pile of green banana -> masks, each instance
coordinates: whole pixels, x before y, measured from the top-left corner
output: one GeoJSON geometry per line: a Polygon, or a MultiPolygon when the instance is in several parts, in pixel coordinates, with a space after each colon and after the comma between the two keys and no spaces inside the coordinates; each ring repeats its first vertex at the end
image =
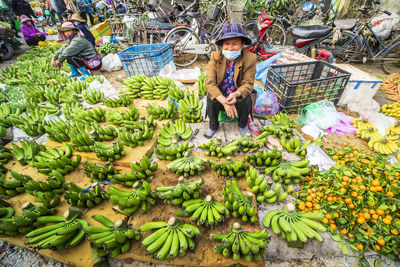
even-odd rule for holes
{"type": "Polygon", "coordinates": [[[103,108],[99,107],[89,110],[87,109],[83,110],[77,109],[72,111],[71,114],[73,118],[73,119],[88,123],[93,122],[102,122],[106,121],[106,112],[103,108]]]}
{"type": "Polygon", "coordinates": [[[44,125],[45,127],[46,123],[47,122],[43,119],[47,116],[47,113],[42,112],[42,110],[38,108],[36,108],[30,112],[26,112],[24,113],[25,117],[19,116],[14,115],[16,114],[10,114],[8,118],[8,121],[14,125],[15,127],[20,129],[24,131],[27,135],[32,136],[37,136],[42,135],[45,131],[44,125]]]}
{"type": "Polygon", "coordinates": [[[286,138],[282,136],[281,139],[280,137],[282,147],[285,148],[288,152],[292,152],[303,157],[306,156],[307,151],[306,148],[308,146],[311,144],[311,141],[305,141],[307,142],[303,144],[300,140],[301,139],[297,136],[288,140],[286,140],[286,138]]]}
{"type": "MultiPolygon", "coordinates": [[[[144,136],[150,136],[151,130],[153,130],[154,131],[157,124],[152,116],[150,116],[147,120],[145,117],[141,117],[138,121],[124,121],[122,125],[121,126],[125,127],[127,130],[135,132],[135,131],[140,130],[144,131],[144,136]],[[147,132],[146,128],[148,128],[148,131],[150,132],[147,132]]],[[[151,139],[152,137],[152,133],[150,138],[151,139]]]]}
{"type": "Polygon", "coordinates": [[[211,167],[219,175],[227,177],[234,177],[239,178],[243,176],[244,176],[246,169],[247,171],[247,166],[242,162],[241,161],[237,162],[232,161],[231,157],[227,157],[227,160],[223,163],[210,161],[211,167]]]}
{"type": "Polygon", "coordinates": [[[182,208],[184,208],[184,215],[187,216],[191,215],[191,221],[197,223],[197,225],[214,226],[219,224],[223,222],[229,215],[229,211],[225,208],[223,204],[212,200],[212,195],[207,195],[205,199],[195,199],[187,200],[182,203],[182,208]]]}
{"type": "Polygon", "coordinates": [[[294,135],[295,121],[289,117],[286,113],[278,113],[280,114],[273,115],[270,120],[273,123],[270,125],[265,125],[262,127],[262,131],[268,132],[266,133],[273,136],[276,136],[288,138],[294,135]]]}
{"type": "Polygon", "coordinates": [[[200,99],[204,97],[206,94],[205,78],[206,78],[205,72],[202,72],[198,78],[197,84],[198,92],[200,99]]]}
{"type": "MultiPolygon", "coordinates": [[[[48,115],[53,115],[58,116],[61,114],[61,110],[60,105],[56,104],[39,104],[35,105],[32,103],[30,107],[27,104],[26,109],[29,111],[31,111],[38,107],[39,108],[41,113],[44,113],[48,115]]],[[[29,103],[31,102],[26,102],[29,103]]]]}
{"type": "Polygon", "coordinates": [[[174,82],[170,84],[169,88],[168,97],[177,103],[179,103],[180,100],[184,98],[184,93],[174,82]]]}
{"type": "Polygon", "coordinates": [[[247,262],[260,260],[263,256],[265,252],[266,247],[269,242],[268,232],[265,231],[265,229],[259,232],[247,231],[242,229],[240,223],[234,222],[232,228],[232,232],[225,234],[210,234],[210,240],[220,242],[214,249],[214,253],[221,254],[227,258],[231,256],[233,260],[238,261],[242,257],[247,262]]]}
{"type": "Polygon", "coordinates": [[[205,169],[205,164],[208,163],[208,160],[204,158],[200,157],[195,157],[187,154],[189,154],[190,153],[186,153],[184,157],[180,158],[177,159],[167,165],[167,168],[172,171],[179,175],[182,175],[187,178],[188,177],[195,175],[201,175],[205,169]]]}
{"type": "Polygon", "coordinates": [[[261,149],[266,141],[268,136],[266,132],[263,132],[258,136],[254,138],[252,137],[250,133],[248,133],[243,137],[238,139],[239,143],[240,150],[244,153],[246,153],[252,150],[257,149],[261,149]]]}
{"type": "Polygon", "coordinates": [[[11,152],[14,158],[23,166],[27,165],[29,162],[34,161],[34,157],[42,150],[43,150],[43,146],[36,143],[37,142],[29,141],[24,141],[20,142],[21,147],[20,147],[14,143],[12,143],[12,148],[11,152]]]}
{"type": "Polygon", "coordinates": [[[266,167],[273,166],[277,166],[280,162],[282,156],[281,152],[278,152],[277,147],[274,147],[273,151],[269,152],[265,151],[261,152],[260,151],[246,155],[243,159],[243,161],[248,162],[253,166],[255,167],[262,166],[268,166],[266,167]]]}
{"type": "Polygon", "coordinates": [[[1,125],[0,126],[0,138],[2,138],[6,136],[7,134],[7,128],[6,128],[1,125]]]}
{"type": "Polygon", "coordinates": [[[115,257],[122,253],[126,253],[130,250],[131,246],[132,239],[140,241],[141,237],[141,233],[134,229],[128,228],[128,225],[126,221],[118,220],[114,223],[109,219],[104,216],[100,215],[93,215],[92,218],[103,225],[105,227],[101,227],[89,226],[82,228],[88,235],[88,241],[91,242],[92,247],[95,248],[96,253],[98,257],[105,257],[108,253],[111,257],[115,257]]]}
{"type": "Polygon", "coordinates": [[[0,195],[4,195],[9,197],[13,197],[17,195],[25,192],[25,188],[24,185],[28,182],[33,180],[30,176],[18,174],[17,172],[10,170],[9,169],[10,176],[11,174],[12,179],[6,179],[6,175],[4,173],[0,172],[0,195]]]}
{"type": "Polygon", "coordinates": [[[103,84],[104,80],[101,76],[96,75],[92,75],[92,76],[85,77],[85,82],[89,83],[89,84],[96,80],[101,84],[103,84]]]}
{"type": "Polygon", "coordinates": [[[73,92],[77,94],[81,94],[81,93],[89,88],[89,83],[88,83],[85,81],[79,81],[73,80],[75,81],[70,81],[66,86],[65,90],[68,91],[73,92]]]}
{"type": "Polygon", "coordinates": [[[151,187],[147,181],[140,182],[134,182],[133,188],[131,192],[127,192],[119,189],[113,186],[108,187],[107,195],[110,200],[110,202],[114,205],[113,209],[122,214],[129,216],[139,209],[142,213],[146,213],[148,204],[152,205],[156,205],[156,194],[151,191],[151,187]]]}
{"type": "Polygon", "coordinates": [[[124,174],[116,174],[111,177],[111,182],[113,183],[122,184],[122,186],[127,187],[132,187],[135,182],[135,181],[140,180],[147,179],[152,176],[154,171],[156,171],[158,167],[158,163],[154,161],[152,163],[150,160],[145,154],[139,163],[138,163],[134,161],[131,162],[130,165],[132,172],[124,174]]]}
{"type": "Polygon", "coordinates": [[[95,145],[94,147],[95,142],[92,138],[91,140],[89,133],[85,129],[91,130],[90,124],[86,123],[85,124],[81,122],[74,120],[71,125],[70,135],[71,139],[71,143],[73,144],[73,148],[75,151],[84,152],[89,152],[94,151],[95,145]]]}
{"type": "Polygon", "coordinates": [[[89,104],[91,105],[95,105],[95,104],[103,101],[104,97],[104,92],[101,91],[96,89],[87,89],[83,91],[82,92],[82,96],[85,101],[89,104]]]}
{"type": "Polygon", "coordinates": [[[140,227],[140,231],[144,232],[152,230],[157,230],[143,239],[142,244],[146,249],[147,253],[153,255],[153,258],[157,260],[170,260],[176,258],[178,254],[183,258],[186,254],[188,249],[193,250],[195,249],[195,242],[194,237],[200,237],[201,233],[197,227],[189,224],[181,224],[175,217],[171,217],[167,222],[160,221],[156,222],[151,222],[144,224],[140,227]]]}
{"type": "Polygon", "coordinates": [[[127,107],[133,104],[133,101],[129,96],[121,95],[116,98],[105,98],[103,102],[105,106],[114,108],[117,107],[127,107]]]}
{"type": "Polygon", "coordinates": [[[226,145],[222,146],[222,141],[219,137],[214,140],[210,140],[208,143],[199,145],[198,147],[202,149],[207,149],[206,156],[212,156],[223,157],[230,156],[236,153],[239,149],[239,140],[237,139],[234,140],[230,143],[226,145]]]}
{"type": "Polygon", "coordinates": [[[196,181],[186,183],[183,177],[178,178],[178,184],[174,186],[164,186],[156,188],[156,193],[159,199],[163,199],[166,204],[171,205],[180,205],[186,200],[195,199],[199,198],[202,192],[199,187],[204,183],[204,179],[202,178],[196,181]]]}
{"type": "Polygon", "coordinates": [[[70,183],[65,186],[66,190],[64,194],[64,198],[70,205],[74,206],[91,208],[102,203],[103,199],[107,199],[106,194],[101,185],[97,184],[97,183],[85,189],[80,187],[74,183],[70,183]]]}
{"type": "Polygon", "coordinates": [[[52,173],[53,169],[63,175],[67,174],[73,171],[77,167],[81,160],[81,156],[78,154],[73,161],[71,158],[72,156],[72,150],[70,145],[65,142],[62,143],[64,149],[60,148],[53,148],[48,146],[44,146],[46,149],[41,151],[35,156],[34,161],[30,162],[30,165],[37,168],[38,172],[47,174],[52,173]]]}
{"type": "Polygon", "coordinates": [[[116,160],[118,160],[122,157],[126,155],[126,151],[124,151],[123,144],[122,144],[118,142],[114,142],[111,146],[100,142],[96,142],[95,144],[94,151],[99,159],[106,162],[112,162],[116,160]]]}
{"type": "Polygon", "coordinates": [[[47,86],[44,91],[44,96],[47,101],[52,104],[57,104],[61,102],[60,99],[60,97],[62,89],[57,86],[57,87],[54,85],[49,85],[51,86],[47,86]]]}
{"type": "Polygon", "coordinates": [[[185,152],[191,152],[194,145],[189,143],[189,141],[185,141],[184,143],[177,143],[174,139],[172,143],[170,146],[166,147],[160,144],[158,144],[154,151],[158,156],[160,160],[174,160],[178,158],[180,158],[184,156],[185,152]]]}
{"type": "Polygon", "coordinates": [[[292,182],[295,183],[299,183],[302,176],[310,173],[309,160],[302,160],[300,161],[285,161],[276,166],[267,167],[265,170],[265,174],[272,174],[272,179],[277,182],[279,181],[288,184],[292,182]]]}
{"type": "Polygon", "coordinates": [[[8,127],[12,126],[12,122],[9,121],[8,116],[12,114],[17,117],[21,114],[21,110],[18,108],[17,108],[14,110],[12,110],[10,106],[6,103],[2,103],[0,106],[0,126],[2,126],[4,128],[10,128],[8,127]]]}
{"type": "Polygon", "coordinates": [[[241,216],[242,221],[247,222],[249,221],[253,223],[257,222],[256,209],[252,204],[253,199],[254,195],[250,191],[244,194],[240,191],[236,178],[231,180],[227,180],[225,187],[223,190],[223,197],[222,199],[226,208],[232,211],[232,215],[234,218],[238,218],[241,216]]]}
{"type": "Polygon", "coordinates": [[[14,210],[6,200],[0,199],[0,218],[4,219],[5,218],[9,218],[14,215],[14,210]]]}
{"type": "Polygon", "coordinates": [[[37,250],[44,249],[59,250],[76,246],[83,240],[85,236],[85,232],[82,228],[89,226],[85,220],[78,219],[74,217],[71,219],[66,219],[61,216],[43,216],[38,218],[38,222],[43,223],[54,223],[54,224],[36,229],[26,234],[26,237],[30,239],[27,244],[31,246],[37,250]]]}
{"type": "Polygon", "coordinates": [[[66,120],[70,120],[74,119],[77,115],[83,112],[86,112],[88,109],[85,107],[79,102],[75,100],[72,101],[64,103],[62,108],[61,109],[62,112],[64,113],[65,117],[66,120]]]}
{"type": "Polygon", "coordinates": [[[133,106],[130,106],[128,110],[125,112],[119,109],[111,109],[107,110],[106,117],[107,121],[114,125],[120,125],[124,123],[124,121],[136,121],[139,117],[139,112],[137,108],[133,106]]]}
{"type": "Polygon", "coordinates": [[[70,141],[70,135],[69,137],[71,127],[70,123],[67,122],[61,119],[56,119],[58,120],[52,120],[48,121],[45,127],[45,130],[48,135],[49,139],[53,141],[60,142],[60,143],[70,141]]]}
{"type": "Polygon", "coordinates": [[[152,139],[152,137],[154,133],[154,128],[146,126],[145,124],[145,128],[144,130],[138,129],[132,132],[133,131],[128,131],[124,128],[119,128],[118,138],[118,142],[125,146],[130,146],[128,147],[134,148],[138,146],[138,145],[143,146],[144,146],[144,141],[152,139]]]}
{"type": "Polygon", "coordinates": [[[184,121],[180,119],[176,119],[178,120],[170,121],[169,123],[169,127],[165,124],[162,126],[164,127],[159,130],[159,135],[157,138],[158,143],[165,147],[167,147],[171,146],[173,140],[178,140],[182,139],[185,140],[189,139],[192,135],[193,131],[191,127],[186,125],[184,121]]]}
{"type": "Polygon", "coordinates": [[[8,148],[6,148],[2,146],[0,146],[0,164],[4,164],[8,162],[9,160],[13,158],[13,156],[10,149],[8,148]]]}
{"type": "MultiPolygon", "coordinates": [[[[60,204],[61,200],[60,195],[57,195],[58,192],[57,193],[53,191],[47,191],[43,192],[39,191],[30,191],[30,194],[34,196],[35,196],[35,202],[42,203],[42,206],[48,209],[51,209],[56,207],[60,204]]],[[[64,189],[57,188],[59,189],[55,189],[55,190],[59,191],[64,189]]],[[[44,183],[43,181],[42,184],[44,183]]]]}
{"type": "Polygon", "coordinates": [[[170,79],[157,76],[151,77],[147,77],[144,73],[139,75],[131,76],[123,82],[125,86],[122,92],[132,98],[136,98],[140,97],[144,99],[159,99],[164,100],[168,95],[170,85],[174,84],[174,81],[170,79]]]}
{"type": "Polygon", "coordinates": [[[184,98],[179,101],[179,117],[185,122],[193,123],[195,122],[199,122],[203,121],[201,111],[203,107],[203,102],[199,103],[199,99],[195,95],[193,91],[190,92],[186,90],[184,96],[184,98]]]}
{"type": "Polygon", "coordinates": [[[320,232],[325,232],[326,228],[322,224],[318,222],[324,218],[324,215],[321,213],[307,213],[299,212],[295,211],[295,205],[289,202],[283,210],[272,210],[267,213],[264,218],[263,221],[264,226],[267,227],[271,226],[272,229],[275,234],[280,234],[282,238],[286,240],[291,243],[304,243],[313,238],[320,242],[323,240],[319,233],[320,232]]]}
{"type": "Polygon", "coordinates": [[[97,141],[111,141],[118,137],[118,133],[114,127],[110,125],[105,126],[104,128],[99,125],[99,124],[94,123],[91,125],[93,130],[90,133],[91,138],[97,141]]]}
{"type": "Polygon", "coordinates": [[[112,175],[118,174],[119,172],[111,163],[103,164],[92,162],[86,162],[83,164],[84,170],[84,172],[86,176],[92,179],[92,181],[98,181],[106,179],[111,179],[112,175]]]}
{"type": "Polygon", "coordinates": [[[167,101],[168,105],[168,108],[165,108],[156,103],[149,103],[147,107],[146,106],[146,111],[147,111],[149,115],[153,116],[154,118],[159,120],[170,119],[176,116],[177,109],[176,105],[173,102],[169,101],[167,101]]]}

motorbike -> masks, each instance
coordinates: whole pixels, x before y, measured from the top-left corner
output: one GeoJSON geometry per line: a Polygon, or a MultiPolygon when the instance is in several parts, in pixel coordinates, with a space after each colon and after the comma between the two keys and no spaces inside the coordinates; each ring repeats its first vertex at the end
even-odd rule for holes
{"type": "Polygon", "coordinates": [[[0,60],[7,60],[11,59],[15,50],[19,50],[21,45],[20,41],[15,37],[15,33],[14,30],[7,28],[0,28],[0,60]]]}

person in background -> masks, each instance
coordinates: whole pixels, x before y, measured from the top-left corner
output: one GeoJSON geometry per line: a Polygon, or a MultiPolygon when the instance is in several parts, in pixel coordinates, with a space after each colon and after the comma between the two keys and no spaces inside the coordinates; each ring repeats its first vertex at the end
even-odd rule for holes
{"type": "Polygon", "coordinates": [[[21,15],[20,19],[22,23],[21,26],[21,31],[23,35],[23,37],[27,45],[31,46],[35,46],[38,45],[39,41],[45,41],[47,33],[40,32],[35,26],[31,18],[28,17],[24,15],[21,15]]]}
{"type": "Polygon", "coordinates": [[[50,0],[51,5],[57,14],[60,20],[62,20],[62,15],[67,9],[65,4],[63,0],[50,0]]]}
{"type": "Polygon", "coordinates": [[[87,40],[94,46],[95,46],[95,38],[86,25],[86,21],[77,14],[73,14],[70,18],[69,16],[69,21],[73,23],[84,35],[87,40]]]}
{"type": "Polygon", "coordinates": [[[16,38],[20,38],[19,34],[18,36],[18,31],[15,24],[16,16],[13,10],[12,9],[12,0],[3,0],[3,2],[7,5],[1,10],[0,11],[0,21],[6,22],[10,24],[12,29],[15,31],[15,36],[16,38]]]}
{"type": "Polygon", "coordinates": [[[94,25],[94,19],[92,14],[93,10],[92,6],[92,1],[90,0],[77,0],[77,4],[80,14],[81,17],[85,19],[88,15],[90,22],[91,25],[94,25]]]}
{"type": "Polygon", "coordinates": [[[225,110],[228,117],[233,118],[238,117],[238,126],[243,136],[248,132],[248,119],[252,106],[252,100],[251,95],[255,78],[257,56],[249,51],[243,50],[244,45],[251,44],[251,39],[246,36],[244,28],[241,24],[224,24],[221,37],[216,42],[217,45],[222,46],[222,51],[213,52],[207,67],[206,74],[207,104],[206,112],[210,119],[209,130],[203,135],[207,138],[212,138],[219,127],[218,116],[220,111],[225,110]]]}
{"type": "Polygon", "coordinates": [[[13,0],[12,3],[12,9],[15,14],[19,20],[20,16],[24,15],[33,19],[37,17],[29,4],[29,3],[24,0],[13,0]]]}
{"type": "Polygon", "coordinates": [[[74,26],[72,22],[64,22],[58,30],[59,34],[58,33],[59,40],[68,40],[68,43],[60,48],[54,55],[51,62],[52,66],[60,68],[66,59],[71,70],[70,78],[82,75],[84,76],[80,80],[84,80],[86,76],[91,76],[87,69],[96,70],[101,68],[101,59],[94,46],[85,38],[83,33],[76,27],[74,26]]]}

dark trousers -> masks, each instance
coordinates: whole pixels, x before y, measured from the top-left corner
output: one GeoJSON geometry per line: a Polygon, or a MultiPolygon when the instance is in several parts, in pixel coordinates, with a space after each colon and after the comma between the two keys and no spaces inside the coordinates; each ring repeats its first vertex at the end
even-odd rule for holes
{"type": "Polygon", "coordinates": [[[93,27],[94,23],[94,19],[92,14],[91,13],[87,13],[84,11],[82,12],[80,12],[80,16],[84,19],[87,20],[86,15],[88,15],[90,22],[93,27]]]}
{"type": "MultiPolygon", "coordinates": [[[[211,99],[208,95],[207,100],[207,109],[206,107],[207,114],[210,119],[210,129],[215,130],[219,128],[218,116],[220,111],[225,110],[222,104],[216,100],[211,100],[211,99]]],[[[238,120],[238,126],[241,128],[246,126],[248,122],[248,117],[250,113],[252,105],[252,101],[250,96],[245,97],[241,102],[237,102],[235,105],[238,115],[239,119],[238,120]]]]}
{"type": "MultiPolygon", "coordinates": [[[[86,63],[84,61],[82,56],[78,55],[76,56],[71,56],[66,59],[68,63],[69,64],[73,65],[75,68],[86,67],[88,70],[86,63]]],[[[90,70],[97,70],[101,68],[101,64],[96,68],[90,70]]]]}
{"type": "Polygon", "coordinates": [[[27,40],[25,41],[28,46],[34,46],[38,45],[39,41],[45,41],[46,39],[47,38],[43,35],[38,36],[32,37],[31,37],[27,40]]]}

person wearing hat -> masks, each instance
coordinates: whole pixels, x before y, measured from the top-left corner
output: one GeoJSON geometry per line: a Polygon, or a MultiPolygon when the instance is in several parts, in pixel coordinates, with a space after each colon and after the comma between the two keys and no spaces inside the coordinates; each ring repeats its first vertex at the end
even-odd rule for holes
{"type": "Polygon", "coordinates": [[[222,47],[222,51],[213,52],[207,67],[206,74],[207,106],[206,111],[210,121],[209,128],[204,135],[207,139],[213,137],[219,127],[218,116],[220,111],[225,110],[228,117],[233,118],[238,117],[238,126],[243,136],[248,132],[248,118],[252,108],[252,100],[251,95],[255,78],[257,56],[246,50],[242,50],[245,45],[251,44],[251,39],[246,36],[244,28],[241,24],[224,24],[221,36],[215,43],[222,47]]]}
{"type": "Polygon", "coordinates": [[[31,46],[35,46],[38,45],[39,41],[45,41],[47,33],[42,32],[37,29],[33,23],[32,19],[24,15],[20,16],[21,23],[22,23],[20,28],[23,35],[23,37],[27,45],[31,46]]]}
{"type": "Polygon", "coordinates": [[[71,21],[77,28],[81,30],[87,40],[94,46],[95,46],[95,38],[86,25],[86,20],[85,20],[77,14],[73,14],[73,15],[69,17],[69,21],[71,21]]]}
{"type": "Polygon", "coordinates": [[[83,33],[71,22],[65,22],[58,30],[59,34],[58,36],[61,41],[65,39],[67,40],[67,44],[60,48],[54,55],[52,59],[51,63],[53,67],[61,67],[63,63],[66,59],[68,63],[71,70],[70,78],[82,75],[84,76],[80,80],[84,80],[86,76],[90,76],[88,69],[92,70],[96,70],[101,68],[101,59],[98,53],[93,45],[85,38],[83,33]]]}

